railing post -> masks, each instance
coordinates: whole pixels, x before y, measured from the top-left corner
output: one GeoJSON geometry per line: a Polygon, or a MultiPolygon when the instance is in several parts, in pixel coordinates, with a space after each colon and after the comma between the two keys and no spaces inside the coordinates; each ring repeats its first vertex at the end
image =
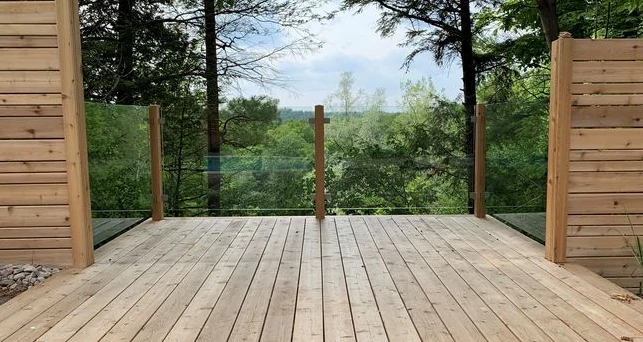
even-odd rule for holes
{"type": "Polygon", "coordinates": [[[162,173],[161,139],[160,118],[160,109],[158,105],[149,105],[149,128],[150,132],[151,166],[152,204],[152,221],[158,221],[164,219],[163,196],[162,173]]]}
{"type": "Polygon", "coordinates": [[[568,197],[569,163],[571,124],[571,103],[572,67],[573,69],[572,54],[574,41],[569,33],[563,32],[556,41],[552,42],[552,52],[550,92],[549,140],[548,157],[546,230],[545,250],[547,259],[553,262],[562,263],[566,261],[567,243],[567,203],[568,197]]]}
{"type": "Polygon", "coordinates": [[[315,141],[314,145],[315,159],[315,217],[320,220],[325,218],[325,172],[324,131],[324,125],[325,121],[324,116],[324,107],[321,105],[316,105],[314,109],[315,114],[314,121],[314,133],[315,141]]]}
{"type": "Polygon", "coordinates": [[[486,218],[485,189],[486,165],[486,104],[476,104],[475,139],[475,163],[474,167],[475,171],[474,189],[475,193],[474,204],[474,215],[479,218],[486,218]]]}

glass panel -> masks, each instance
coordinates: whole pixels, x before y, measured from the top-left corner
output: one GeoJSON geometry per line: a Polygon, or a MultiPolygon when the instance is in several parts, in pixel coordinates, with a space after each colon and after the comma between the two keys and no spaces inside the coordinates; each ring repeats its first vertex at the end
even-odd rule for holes
{"type": "Polygon", "coordinates": [[[149,217],[151,204],[150,153],[149,140],[148,112],[147,107],[92,103],[85,103],[86,114],[88,151],[92,212],[93,217],[149,217]]]}
{"type": "Polygon", "coordinates": [[[461,106],[442,100],[435,95],[424,98],[407,98],[408,104],[398,107],[375,106],[344,111],[327,107],[326,115],[331,121],[326,127],[326,187],[329,194],[328,211],[332,214],[450,214],[467,212],[466,172],[471,163],[465,156],[463,126],[464,114],[461,106]]]}
{"type": "Polygon", "coordinates": [[[165,120],[163,131],[165,193],[167,194],[166,213],[173,216],[198,216],[313,215],[313,206],[311,198],[314,180],[313,161],[314,135],[307,118],[312,117],[312,107],[297,109],[277,109],[264,101],[260,103],[238,100],[236,104],[221,110],[221,130],[224,142],[219,155],[208,155],[204,110],[199,104],[170,106],[162,109],[165,120]]]}
{"type": "Polygon", "coordinates": [[[488,104],[486,113],[487,119],[487,159],[486,186],[488,194],[487,201],[487,209],[489,213],[545,212],[546,202],[547,152],[548,102],[516,102],[488,104]]]}

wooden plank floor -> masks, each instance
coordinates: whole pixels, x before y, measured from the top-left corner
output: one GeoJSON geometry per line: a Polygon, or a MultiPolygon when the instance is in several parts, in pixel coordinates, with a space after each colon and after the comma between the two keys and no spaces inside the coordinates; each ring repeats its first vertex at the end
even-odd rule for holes
{"type": "Polygon", "coordinates": [[[609,297],[621,290],[577,267],[562,268],[543,259],[543,246],[491,218],[483,220],[467,216],[351,216],[328,218],[321,223],[310,217],[250,218],[177,218],[155,223],[145,222],[98,249],[96,253],[96,264],[84,270],[65,270],[0,307],[0,341],[398,341],[619,341],[623,336],[639,342],[643,337],[643,306],[640,300],[625,304],[609,297]]]}

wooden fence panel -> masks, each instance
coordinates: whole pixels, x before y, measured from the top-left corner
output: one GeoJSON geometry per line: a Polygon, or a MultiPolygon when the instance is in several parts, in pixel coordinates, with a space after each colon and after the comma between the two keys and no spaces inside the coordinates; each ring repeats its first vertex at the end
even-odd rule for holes
{"type": "Polygon", "coordinates": [[[42,1],[0,1],[0,263],[35,263],[83,267],[93,263],[91,235],[91,221],[89,211],[86,152],[80,57],[77,1],[71,0],[46,0],[42,1]]]}
{"type": "Polygon", "coordinates": [[[578,40],[562,37],[554,46],[554,52],[569,40],[571,54],[561,57],[561,53],[554,53],[552,62],[552,103],[550,119],[559,129],[550,131],[550,162],[548,196],[552,201],[548,206],[548,235],[553,237],[547,244],[565,245],[564,255],[546,256],[551,260],[559,262],[577,262],[627,288],[633,288],[637,281],[643,281],[643,271],[636,270],[636,263],[631,247],[639,236],[643,240],[643,40],[578,40]],[[569,115],[570,127],[560,127],[561,115],[569,115]],[[559,69],[562,62],[569,67],[570,79],[559,69]],[[565,228],[564,243],[558,240],[561,228],[565,228]],[[568,161],[552,152],[552,150],[567,154],[568,161]],[[560,219],[560,207],[565,208],[566,219],[560,219]],[[556,183],[554,177],[565,177],[565,181],[556,183]],[[564,199],[554,197],[562,192],[566,193],[564,199]],[[565,112],[566,106],[571,107],[569,113],[565,112]],[[567,96],[565,104],[559,100],[567,96]],[[565,146],[565,136],[570,143],[565,146]]]}

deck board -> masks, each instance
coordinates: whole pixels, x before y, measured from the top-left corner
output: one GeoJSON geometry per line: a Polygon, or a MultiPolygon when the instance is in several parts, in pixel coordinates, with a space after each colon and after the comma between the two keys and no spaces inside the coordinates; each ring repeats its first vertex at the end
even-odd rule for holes
{"type": "MultiPolygon", "coordinates": [[[[344,341],[617,341],[624,337],[643,339],[643,314],[640,301],[627,305],[609,297],[619,288],[577,266],[564,268],[544,260],[544,247],[492,218],[480,219],[468,216],[351,216],[326,218],[321,224],[313,218],[295,217],[261,218],[172,218],[159,222],[146,221],[96,250],[96,264],[84,270],[65,270],[44,283],[18,296],[0,307],[0,341],[344,341]]],[[[96,227],[109,227],[109,221],[96,227]]]]}

